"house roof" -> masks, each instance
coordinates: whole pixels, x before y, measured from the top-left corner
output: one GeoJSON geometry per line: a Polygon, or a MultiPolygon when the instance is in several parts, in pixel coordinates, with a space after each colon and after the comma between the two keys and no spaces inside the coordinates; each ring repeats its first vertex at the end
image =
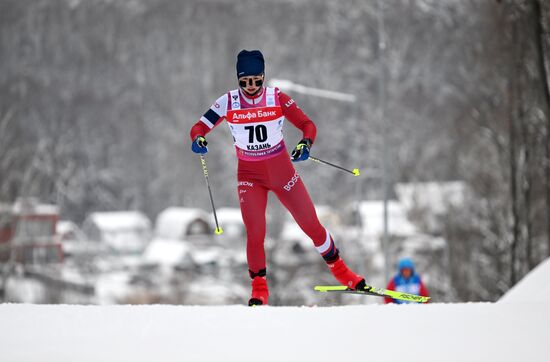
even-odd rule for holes
{"type": "Polygon", "coordinates": [[[19,214],[34,215],[59,215],[59,209],[56,205],[46,204],[41,204],[37,199],[33,198],[19,198],[16,202],[12,204],[6,203],[0,203],[0,212],[19,215],[19,214]]]}
{"type": "Polygon", "coordinates": [[[139,229],[143,229],[147,230],[151,228],[151,224],[148,218],[143,213],[136,211],[119,211],[115,212],[96,212],[89,215],[88,222],[92,222],[96,227],[103,231],[133,230],[139,229]]]}
{"type": "Polygon", "coordinates": [[[239,208],[235,208],[225,207],[224,208],[220,208],[216,210],[217,216],[219,220],[224,220],[225,222],[238,223],[243,223],[243,221],[241,211],[239,208]]]}
{"type": "Polygon", "coordinates": [[[210,219],[208,213],[203,210],[196,208],[170,207],[161,212],[157,217],[155,228],[155,235],[160,238],[169,239],[181,239],[185,234],[190,223],[198,219],[210,224],[210,219]]]}
{"type": "Polygon", "coordinates": [[[172,266],[181,263],[190,252],[190,248],[189,244],[178,240],[154,239],[147,247],[144,252],[143,257],[145,261],[152,262],[164,265],[168,265],[172,266]]]}
{"type": "Polygon", "coordinates": [[[78,227],[74,222],[67,220],[59,220],[56,226],[56,230],[58,234],[64,234],[70,232],[72,232],[78,229],[78,227]]]}

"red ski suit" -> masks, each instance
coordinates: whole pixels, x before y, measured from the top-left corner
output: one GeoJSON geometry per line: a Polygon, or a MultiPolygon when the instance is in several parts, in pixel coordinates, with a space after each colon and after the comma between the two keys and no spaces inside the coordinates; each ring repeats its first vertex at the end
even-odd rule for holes
{"type": "Polygon", "coordinates": [[[238,193],[243,220],[247,231],[247,258],[250,271],[256,273],[266,268],[266,258],[264,248],[264,241],[266,233],[266,208],[268,191],[273,191],[282,203],[287,208],[303,231],[312,239],[315,246],[322,255],[335,252],[334,242],[326,229],[320,224],[310,197],[300,177],[294,168],[285,147],[282,134],[282,126],[285,118],[303,132],[303,137],[315,141],[316,128],[313,122],[301,111],[292,98],[275,88],[263,88],[261,93],[253,99],[245,96],[238,90],[233,90],[219,98],[191,129],[190,135],[192,140],[199,136],[204,136],[216,126],[226,120],[234,137],[238,159],[238,193]]]}

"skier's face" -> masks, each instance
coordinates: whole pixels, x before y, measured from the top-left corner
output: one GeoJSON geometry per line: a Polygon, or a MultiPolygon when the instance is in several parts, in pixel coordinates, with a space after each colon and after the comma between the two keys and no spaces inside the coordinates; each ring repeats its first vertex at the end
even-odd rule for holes
{"type": "Polygon", "coordinates": [[[406,279],[410,278],[412,274],[412,270],[409,268],[403,268],[401,271],[402,276],[406,279]]]}
{"type": "Polygon", "coordinates": [[[254,95],[258,93],[262,87],[263,85],[264,80],[264,76],[262,73],[261,75],[240,77],[238,80],[239,80],[239,85],[243,91],[249,95],[254,95]]]}

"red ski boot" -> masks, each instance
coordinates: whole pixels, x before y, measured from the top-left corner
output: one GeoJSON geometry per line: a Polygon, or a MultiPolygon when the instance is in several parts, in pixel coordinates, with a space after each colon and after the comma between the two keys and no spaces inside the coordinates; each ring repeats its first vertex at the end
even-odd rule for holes
{"type": "Polygon", "coordinates": [[[356,288],[364,289],[365,285],[365,280],[362,276],[358,275],[351,271],[339,256],[336,261],[332,263],[327,263],[328,266],[331,272],[334,276],[341,284],[346,286],[352,289],[358,289],[356,288]]]}
{"type": "Polygon", "coordinates": [[[249,306],[264,305],[268,305],[268,298],[269,294],[267,282],[265,276],[255,276],[252,281],[252,292],[251,297],[249,300],[249,306]]]}

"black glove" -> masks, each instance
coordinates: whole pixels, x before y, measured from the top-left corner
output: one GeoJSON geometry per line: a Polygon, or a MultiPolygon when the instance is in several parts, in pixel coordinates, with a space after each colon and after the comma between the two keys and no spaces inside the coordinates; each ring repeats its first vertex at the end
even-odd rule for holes
{"type": "Polygon", "coordinates": [[[297,162],[307,160],[309,157],[310,148],[312,144],[312,142],[309,138],[305,138],[300,141],[292,152],[291,156],[293,162],[297,162]]]}
{"type": "Polygon", "coordinates": [[[203,136],[197,136],[193,142],[192,145],[192,151],[199,154],[204,154],[208,152],[207,146],[208,142],[206,140],[203,136]]]}

